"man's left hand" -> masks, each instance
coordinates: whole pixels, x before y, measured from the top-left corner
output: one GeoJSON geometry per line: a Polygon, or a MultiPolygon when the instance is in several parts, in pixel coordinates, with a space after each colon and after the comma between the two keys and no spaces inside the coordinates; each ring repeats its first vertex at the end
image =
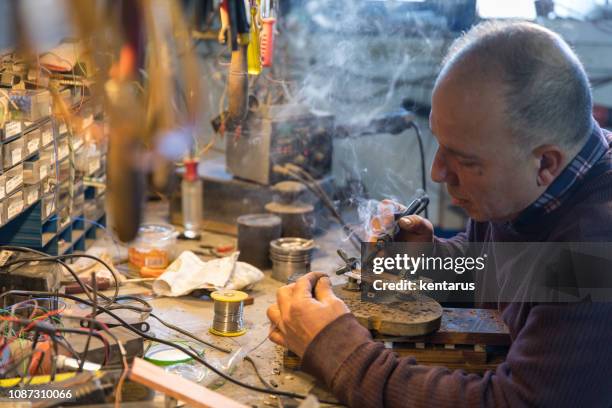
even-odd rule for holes
{"type": "Polygon", "coordinates": [[[330,279],[323,273],[312,272],[300,278],[294,283],[279,288],[277,292],[277,303],[271,306],[267,311],[267,315],[272,324],[270,340],[277,344],[285,346],[302,358],[308,346],[320,331],[339,317],[349,312],[347,306],[333,292],[330,279]]]}

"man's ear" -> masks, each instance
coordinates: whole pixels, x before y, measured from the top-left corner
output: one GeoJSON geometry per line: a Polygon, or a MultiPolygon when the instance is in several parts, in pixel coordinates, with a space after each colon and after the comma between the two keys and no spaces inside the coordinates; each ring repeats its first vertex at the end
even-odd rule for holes
{"type": "Polygon", "coordinates": [[[562,171],[565,166],[566,153],[558,146],[554,145],[542,145],[533,150],[534,158],[539,161],[537,177],[536,181],[538,186],[549,186],[554,180],[562,171]]]}

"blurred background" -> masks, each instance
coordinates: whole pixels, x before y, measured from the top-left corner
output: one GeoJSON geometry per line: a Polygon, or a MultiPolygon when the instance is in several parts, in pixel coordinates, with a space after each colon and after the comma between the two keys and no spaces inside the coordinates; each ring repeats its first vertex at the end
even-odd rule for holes
{"type": "MultiPolygon", "coordinates": [[[[3,51],[1,90],[48,91],[55,117],[61,119],[53,135],[61,136],[61,123],[66,123],[71,137],[82,135],[87,155],[69,144],[69,164],[63,167],[57,156],[48,158],[49,179],[56,176],[52,189],[40,190],[40,202],[50,193],[59,219],[70,219],[79,189],[96,189],[84,195],[93,222],[108,221],[99,214],[109,214],[120,240],[131,241],[143,219],[144,202],[158,199],[169,205],[168,215],[175,224],[185,223],[184,180],[194,176],[199,186],[188,194],[201,196],[193,202],[198,225],[214,229],[231,228],[238,216],[248,213],[306,211],[311,232],[321,233],[341,219],[361,239],[368,219],[384,197],[406,204],[425,189],[430,199],[428,215],[442,236],[463,229],[466,214],[451,205],[444,189],[430,181],[429,170],[437,145],[427,126],[431,92],[442,58],[452,41],[473,25],[488,19],[519,19],[533,21],[559,33],[571,44],[583,61],[591,81],[595,104],[594,115],[602,126],[612,126],[612,7],[607,0],[578,1],[406,0],[251,0],[117,1],[23,0],[1,2],[0,47],[3,51]],[[84,165],[101,158],[101,166],[92,173],[84,165]],[[277,184],[289,180],[299,185],[277,184]],[[68,184],[61,174],[72,176],[68,184]],[[291,171],[285,164],[301,167],[291,171]],[[85,101],[92,106],[81,110],[85,101]]],[[[13,97],[5,93],[5,128],[15,119],[13,97]]],[[[4,226],[28,208],[27,202],[20,211],[4,212],[4,226]]],[[[6,243],[24,227],[12,224],[6,231],[6,243]]],[[[11,155],[10,136],[5,130],[4,155],[11,155]]],[[[23,154],[16,163],[35,161],[41,156],[23,154]]],[[[5,163],[4,174],[13,169],[13,162],[5,163]]]]}

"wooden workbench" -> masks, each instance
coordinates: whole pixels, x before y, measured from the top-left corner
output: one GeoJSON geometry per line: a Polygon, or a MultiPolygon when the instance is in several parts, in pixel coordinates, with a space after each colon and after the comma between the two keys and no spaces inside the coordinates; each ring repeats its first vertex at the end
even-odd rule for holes
{"type": "MultiPolygon", "coordinates": [[[[250,293],[254,298],[254,304],[246,306],[244,314],[248,333],[240,337],[226,338],[215,336],[208,332],[213,316],[213,303],[207,297],[197,298],[188,296],[179,298],[154,298],[150,286],[131,284],[121,288],[121,294],[140,294],[153,305],[155,313],[164,319],[212,343],[236,350],[240,347],[250,350],[259,344],[267,337],[269,330],[269,322],[266,316],[266,309],[276,301],[276,290],[283,284],[270,278],[270,271],[264,271],[265,277],[250,293]]],[[[283,368],[283,349],[266,340],[251,355],[264,379],[278,389],[304,394],[313,393],[320,398],[334,400],[330,394],[315,383],[313,378],[301,372],[283,368]]],[[[336,276],[332,273],[341,262],[335,251],[340,247],[351,254],[357,255],[348,242],[343,239],[341,230],[332,230],[315,240],[317,248],[311,269],[328,273],[335,285],[343,284],[345,278],[336,276]]],[[[227,382],[215,389],[220,393],[249,406],[266,407],[282,407],[297,406],[294,401],[284,399],[280,400],[268,394],[257,393],[227,382]]],[[[198,249],[199,244],[218,246],[237,243],[234,236],[204,232],[200,241],[179,241],[177,254],[186,249],[198,249]]],[[[262,387],[251,365],[243,361],[232,375],[241,381],[262,387]]],[[[153,319],[149,319],[151,331],[156,337],[173,340],[186,338],[168,329],[153,319]]],[[[160,211],[149,211],[147,222],[166,221],[159,216],[160,211]]],[[[207,353],[207,358],[228,356],[224,353],[213,350],[207,353]]]]}
{"type": "MultiPolygon", "coordinates": [[[[271,271],[266,270],[264,279],[248,293],[254,297],[254,304],[246,306],[244,313],[247,333],[241,337],[226,338],[213,335],[208,332],[213,320],[213,302],[206,297],[199,298],[188,296],[177,298],[154,298],[150,285],[130,284],[121,287],[120,294],[140,294],[153,306],[155,313],[163,319],[213,343],[236,350],[240,347],[250,350],[259,344],[267,337],[269,330],[269,322],[266,316],[266,309],[276,301],[276,290],[283,285],[270,277],[271,271]]],[[[316,386],[313,378],[301,372],[282,369],[283,349],[268,340],[250,354],[261,374],[269,383],[278,385],[277,389],[304,394],[312,392],[321,398],[334,399],[326,391],[316,386]]],[[[333,231],[316,240],[317,249],[312,265],[312,269],[332,274],[341,261],[334,251],[339,247],[351,252],[350,244],[342,239],[341,231],[333,231]]],[[[268,394],[257,393],[227,382],[215,390],[247,405],[261,407],[280,406],[278,399],[268,394]]],[[[236,237],[208,232],[204,232],[199,241],[177,241],[177,255],[184,250],[197,250],[200,244],[217,246],[231,244],[236,246],[236,237]]],[[[250,364],[244,361],[232,375],[239,380],[256,386],[263,387],[250,364]]],[[[151,326],[150,332],[157,337],[167,339],[188,339],[165,327],[151,317],[148,322],[151,326]]],[[[163,207],[147,210],[147,222],[167,222],[163,207]]],[[[114,252],[120,251],[127,252],[126,248],[107,242],[106,246],[114,252]]],[[[228,357],[225,353],[213,350],[207,353],[207,357],[228,357]]],[[[343,277],[332,276],[332,282],[340,284],[344,281],[343,277]]],[[[283,407],[291,407],[290,400],[283,399],[283,407]]],[[[201,257],[205,260],[214,258],[201,257]]]]}

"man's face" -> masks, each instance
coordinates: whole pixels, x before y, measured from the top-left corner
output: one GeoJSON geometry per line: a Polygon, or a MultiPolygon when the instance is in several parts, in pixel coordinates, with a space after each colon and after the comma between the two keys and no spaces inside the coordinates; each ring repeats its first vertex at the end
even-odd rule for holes
{"type": "Polygon", "coordinates": [[[450,73],[440,80],[434,89],[430,119],[431,129],[439,144],[431,171],[433,181],[446,184],[453,204],[463,208],[471,218],[477,221],[510,221],[539,196],[536,184],[539,163],[536,157],[517,146],[510,132],[503,110],[503,100],[496,91],[496,86],[484,83],[468,85],[457,79],[450,73]]]}

